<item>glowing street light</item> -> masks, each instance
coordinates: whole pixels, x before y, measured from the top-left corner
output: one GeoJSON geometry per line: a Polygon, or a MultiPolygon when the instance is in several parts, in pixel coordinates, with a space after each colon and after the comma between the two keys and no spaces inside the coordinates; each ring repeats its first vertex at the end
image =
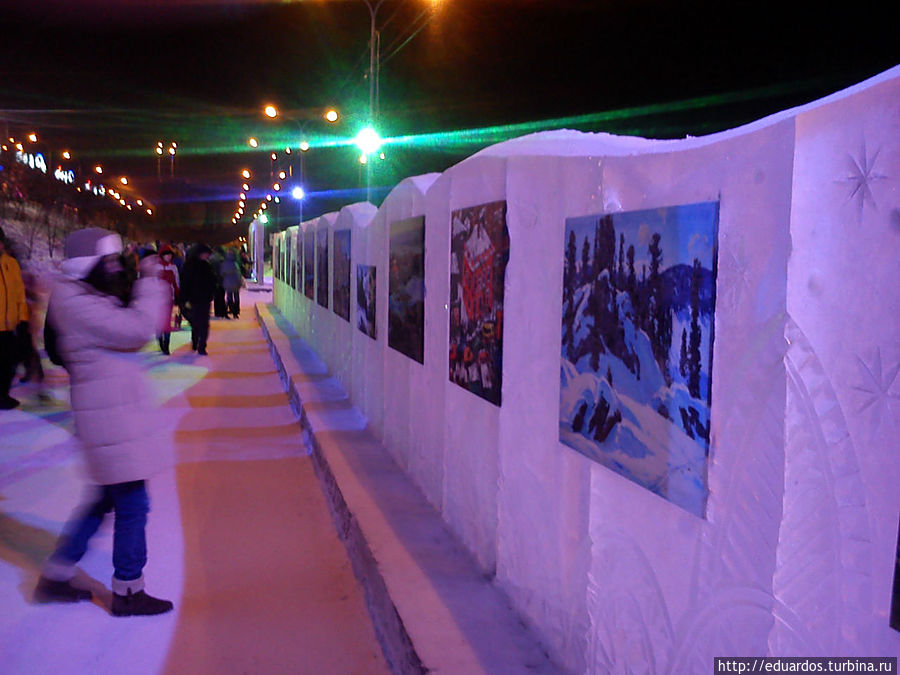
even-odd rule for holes
{"type": "Polygon", "coordinates": [[[280,183],[274,183],[273,186],[273,190],[277,192],[281,190],[281,186],[280,183]]]}
{"type": "Polygon", "coordinates": [[[332,108],[326,112],[324,117],[327,121],[331,123],[335,123],[338,121],[339,117],[338,111],[332,108]]]}
{"type": "Polygon", "coordinates": [[[270,104],[265,106],[264,110],[264,114],[268,117],[273,119],[278,116],[278,112],[277,108],[273,105],[270,104]]]}
{"type": "Polygon", "coordinates": [[[299,148],[302,152],[307,152],[310,148],[310,144],[306,141],[305,140],[300,143],[299,148]]]}
{"type": "Polygon", "coordinates": [[[63,152],[62,155],[64,159],[69,160],[71,159],[71,153],[67,150],[63,152]]]}
{"type": "Polygon", "coordinates": [[[27,137],[30,142],[35,143],[38,141],[38,137],[37,137],[36,133],[32,132],[30,133],[29,133],[27,137]]]}
{"type": "Polygon", "coordinates": [[[251,172],[247,169],[243,169],[241,173],[242,177],[249,180],[251,177],[251,172]]]}
{"type": "Polygon", "coordinates": [[[249,186],[247,183],[243,183],[242,185],[242,189],[245,191],[249,191],[249,186]]]}
{"type": "Polygon", "coordinates": [[[354,139],[355,145],[362,151],[364,155],[368,155],[376,153],[380,148],[384,141],[373,127],[369,126],[361,130],[354,139]]]}
{"type": "Polygon", "coordinates": [[[257,148],[259,144],[257,139],[254,137],[249,137],[248,142],[249,146],[253,148],[257,148]]]}
{"type": "Polygon", "coordinates": [[[298,186],[293,188],[291,193],[293,198],[299,201],[304,199],[305,193],[302,187],[298,186]]]}
{"type": "Polygon", "coordinates": [[[148,215],[152,215],[153,213],[152,209],[148,208],[146,211],[148,215]]]}
{"type": "Polygon", "coordinates": [[[102,174],[103,172],[102,166],[98,164],[94,167],[94,171],[98,174],[102,174]]]}
{"type": "Polygon", "coordinates": [[[128,185],[128,181],[127,177],[124,176],[120,178],[120,181],[122,185],[128,185]]]}

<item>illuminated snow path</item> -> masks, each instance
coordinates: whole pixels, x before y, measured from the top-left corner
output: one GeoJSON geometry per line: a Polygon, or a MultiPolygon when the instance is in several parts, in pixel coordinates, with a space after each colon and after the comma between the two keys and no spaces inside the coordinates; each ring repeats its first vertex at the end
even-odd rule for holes
{"type": "Polygon", "coordinates": [[[31,594],[42,563],[84,488],[78,451],[73,440],[65,374],[56,368],[47,373],[54,402],[40,407],[30,385],[17,385],[12,393],[24,403],[19,410],[0,413],[0,672],[9,673],[315,672],[320,673],[375,673],[387,671],[346,554],[336,535],[293,416],[250,304],[267,296],[245,293],[240,321],[212,320],[208,358],[192,354],[188,329],[172,335],[172,357],[162,357],[152,343],[142,353],[160,395],[163,438],[173,444],[178,466],[150,480],[151,510],[148,527],[147,591],[175,602],[175,612],[157,617],[115,618],[109,615],[112,535],[111,517],[105,522],[80,565],[79,578],[95,592],[95,602],[75,605],[32,605],[31,594]]]}

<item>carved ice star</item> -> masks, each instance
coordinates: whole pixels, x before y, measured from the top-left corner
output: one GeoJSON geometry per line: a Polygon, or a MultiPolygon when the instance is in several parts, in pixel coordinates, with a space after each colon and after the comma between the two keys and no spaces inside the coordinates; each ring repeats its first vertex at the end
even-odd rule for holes
{"type": "Polygon", "coordinates": [[[861,413],[870,410],[873,417],[874,426],[876,429],[881,427],[883,417],[885,412],[889,418],[893,417],[891,406],[896,401],[900,401],[900,394],[891,391],[900,370],[900,362],[883,372],[880,348],[877,348],[871,365],[866,363],[857,355],[857,362],[862,380],[861,384],[851,387],[855,390],[864,394],[864,400],[856,412],[861,413]]]}
{"type": "Polygon", "coordinates": [[[880,147],[870,159],[866,149],[865,141],[863,141],[859,159],[855,159],[852,155],[848,155],[850,169],[849,174],[840,181],[850,183],[851,190],[846,201],[856,200],[858,216],[858,222],[861,222],[865,204],[868,202],[872,207],[877,208],[872,192],[872,185],[875,181],[887,179],[888,176],[875,172],[874,167],[880,153],[880,147]]]}

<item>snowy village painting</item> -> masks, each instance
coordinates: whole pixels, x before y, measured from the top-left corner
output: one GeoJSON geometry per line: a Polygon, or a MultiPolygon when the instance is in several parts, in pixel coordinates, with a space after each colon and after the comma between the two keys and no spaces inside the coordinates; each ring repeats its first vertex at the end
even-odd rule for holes
{"type": "Polygon", "coordinates": [[[709,446],[718,213],[718,202],[705,202],[655,209],[567,219],[566,223],[562,309],[562,347],[559,439],[579,452],[698,516],[705,514],[709,446]]]}
{"type": "Polygon", "coordinates": [[[503,310],[506,265],[509,257],[509,235],[506,223],[506,201],[499,201],[454,211],[451,215],[452,230],[450,272],[450,322],[449,377],[451,381],[497,406],[501,405],[502,376],[503,310]]]}
{"type": "Polygon", "coordinates": [[[334,247],[333,262],[333,311],[349,323],[350,317],[350,297],[351,241],[351,230],[334,231],[333,240],[334,247]]]}
{"type": "Polygon", "coordinates": [[[424,271],[425,221],[424,215],[391,223],[389,251],[388,344],[392,348],[419,362],[424,364],[424,296],[425,290],[424,271]]]}
{"type": "Polygon", "coordinates": [[[305,296],[310,299],[314,299],[314,272],[315,234],[313,230],[309,229],[303,233],[303,255],[304,279],[303,284],[305,296]]]}
{"type": "Polygon", "coordinates": [[[316,278],[317,290],[316,294],[318,304],[327,308],[328,306],[329,283],[328,276],[328,229],[321,229],[316,234],[316,266],[317,271],[316,278]]]}
{"type": "Polygon", "coordinates": [[[375,340],[376,336],[376,266],[357,264],[357,326],[359,330],[375,340]]]}

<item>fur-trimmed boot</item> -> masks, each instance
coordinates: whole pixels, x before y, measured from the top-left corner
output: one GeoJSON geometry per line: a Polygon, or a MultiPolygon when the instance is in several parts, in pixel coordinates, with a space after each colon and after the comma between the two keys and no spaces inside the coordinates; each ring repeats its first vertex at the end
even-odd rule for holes
{"type": "Polygon", "coordinates": [[[114,616],[129,616],[161,614],[172,610],[174,605],[171,601],[155,598],[147,594],[144,590],[144,580],[142,575],[138,580],[124,581],[113,577],[112,584],[113,595],[111,611],[114,616]]]}

